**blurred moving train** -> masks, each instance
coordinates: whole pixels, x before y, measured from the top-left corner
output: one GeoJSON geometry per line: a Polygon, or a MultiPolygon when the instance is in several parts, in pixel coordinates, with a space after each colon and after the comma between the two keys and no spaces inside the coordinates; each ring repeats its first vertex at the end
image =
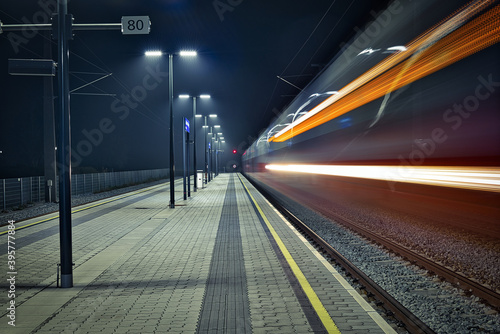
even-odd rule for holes
{"type": "Polygon", "coordinates": [[[498,1],[445,2],[396,0],[378,14],[362,29],[355,28],[357,34],[306,88],[284,109],[282,113],[242,155],[244,174],[256,182],[280,192],[301,203],[327,214],[328,210],[351,210],[347,215],[364,215],[357,209],[362,208],[367,216],[380,209],[397,212],[400,217],[419,217],[420,221],[454,224],[500,239],[500,73],[499,68],[500,6],[498,1]]]}

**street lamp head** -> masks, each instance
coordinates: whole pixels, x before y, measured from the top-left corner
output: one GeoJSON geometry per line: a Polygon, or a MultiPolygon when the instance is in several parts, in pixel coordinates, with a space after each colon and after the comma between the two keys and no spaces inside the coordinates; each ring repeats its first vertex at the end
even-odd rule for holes
{"type": "Polygon", "coordinates": [[[197,56],[197,52],[195,51],[189,51],[183,50],[185,51],[180,51],[179,54],[180,56],[184,56],[191,57],[197,56]]]}
{"type": "Polygon", "coordinates": [[[201,93],[200,98],[205,99],[209,99],[212,97],[208,94],[202,94],[201,93]]]}
{"type": "Polygon", "coordinates": [[[218,116],[215,114],[211,114],[208,116],[213,118],[218,116]]]}
{"type": "Polygon", "coordinates": [[[200,118],[204,116],[203,115],[197,114],[195,116],[196,118],[200,118]]]}
{"type": "Polygon", "coordinates": [[[180,97],[178,98],[185,98],[183,99],[188,98],[191,96],[188,94],[182,94],[178,96],[180,97]]]}
{"type": "Polygon", "coordinates": [[[218,125],[214,125],[214,128],[220,128],[222,126],[218,125]]]}
{"type": "Polygon", "coordinates": [[[146,51],[145,54],[145,56],[152,57],[158,57],[163,55],[162,51],[146,51]]]}

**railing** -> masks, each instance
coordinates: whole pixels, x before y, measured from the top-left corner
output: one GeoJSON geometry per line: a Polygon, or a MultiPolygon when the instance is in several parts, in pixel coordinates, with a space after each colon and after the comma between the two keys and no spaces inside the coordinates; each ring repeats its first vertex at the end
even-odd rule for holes
{"type": "MultiPolygon", "coordinates": [[[[129,185],[142,183],[151,180],[167,178],[169,174],[167,169],[156,169],[152,170],[129,171],[85,174],[75,174],[71,176],[72,190],[72,195],[86,194],[95,193],[129,185]]],[[[47,187],[44,176],[31,177],[0,179],[0,207],[4,210],[18,208],[29,203],[40,202],[45,201],[45,187],[47,187]]],[[[58,191],[57,181],[55,182],[56,192],[58,191]]]]}

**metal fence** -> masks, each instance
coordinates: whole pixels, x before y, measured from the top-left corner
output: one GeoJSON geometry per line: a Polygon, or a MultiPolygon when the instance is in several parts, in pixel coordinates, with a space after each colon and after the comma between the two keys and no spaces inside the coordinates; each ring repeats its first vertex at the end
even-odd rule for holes
{"type": "MultiPolygon", "coordinates": [[[[143,183],[150,180],[155,180],[169,177],[168,169],[156,169],[154,170],[128,171],[118,172],[99,173],[83,174],[75,174],[71,176],[71,191],[72,195],[86,194],[95,193],[129,185],[143,183]]],[[[1,189],[0,196],[0,205],[3,210],[17,208],[23,205],[30,203],[45,201],[45,190],[46,184],[44,176],[31,177],[0,179],[0,185],[1,189]]],[[[52,186],[55,186],[57,192],[57,182],[52,186]]]]}

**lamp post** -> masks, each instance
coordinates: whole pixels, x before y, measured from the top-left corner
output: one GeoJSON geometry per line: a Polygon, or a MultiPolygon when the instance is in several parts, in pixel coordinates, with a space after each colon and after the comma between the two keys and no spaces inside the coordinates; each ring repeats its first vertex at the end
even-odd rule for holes
{"type": "MultiPolygon", "coordinates": [[[[202,94],[198,96],[192,96],[193,102],[193,130],[192,128],[193,136],[193,164],[194,186],[194,192],[198,191],[197,190],[197,162],[196,141],[196,127],[195,120],[198,116],[196,113],[196,101],[197,97],[201,98],[202,99],[210,99],[211,96],[207,94],[202,94]]],[[[187,98],[191,97],[191,96],[187,94],[183,94],[178,96],[180,97],[178,98],[187,98]]]]}
{"type": "MultiPolygon", "coordinates": [[[[196,115],[196,117],[204,117],[204,123],[203,127],[205,130],[204,137],[205,135],[205,150],[204,148],[205,154],[205,160],[204,167],[205,179],[204,184],[207,184],[208,168],[208,158],[209,150],[207,140],[207,131],[208,127],[207,120],[207,116],[201,115],[196,115]]],[[[215,114],[209,114],[208,117],[211,118],[215,118],[218,116],[215,114]]]]}
{"type": "MultiPolygon", "coordinates": [[[[221,148],[221,144],[224,144],[225,142],[224,137],[222,133],[218,133],[219,137],[219,149],[218,154],[224,153],[223,149],[222,151],[221,148]]],[[[222,157],[219,157],[219,167],[218,171],[219,173],[221,161],[222,157]]],[[[225,172],[225,169],[222,171],[225,172]]]]}
{"type": "MultiPolygon", "coordinates": [[[[173,59],[174,53],[168,53],[169,61],[169,108],[170,130],[169,129],[170,137],[170,161],[169,165],[170,183],[170,208],[175,208],[175,190],[174,186],[175,178],[175,165],[174,142],[174,133],[173,110],[173,59]]],[[[191,57],[197,55],[196,51],[181,51],[177,54],[184,57],[185,56],[191,57]]],[[[164,53],[160,51],[146,51],[145,54],[147,56],[151,56],[155,57],[162,56],[164,53]]]]}
{"type": "Polygon", "coordinates": [[[217,132],[220,127],[222,126],[218,125],[214,125],[214,131],[213,129],[212,139],[215,139],[214,144],[215,151],[215,155],[213,161],[213,166],[216,168],[213,168],[214,177],[218,176],[218,165],[217,156],[218,134],[217,132]]]}
{"type": "Polygon", "coordinates": [[[210,135],[209,152],[209,164],[208,181],[210,181],[213,179],[214,167],[216,164],[214,161],[214,157],[212,153],[214,148],[214,144],[213,140],[215,139],[215,144],[217,140],[216,135],[214,138],[215,131],[214,129],[220,128],[220,125],[215,125],[212,127],[210,127],[210,133],[207,133],[210,135]]]}
{"type": "MultiPolygon", "coordinates": [[[[225,142],[224,137],[220,137],[220,144],[224,144],[225,142]]],[[[219,154],[220,153],[224,153],[224,152],[222,149],[221,151],[219,146],[219,154]]],[[[223,172],[225,172],[225,168],[224,166],[223,172]]]]}
{"type": "Polygon", "coordinates": [[[213,174],[212,176],[214,166],[213,165],[213,154],[212,156],[213,148],[213,127],[210,127],[210,132],[208,133],[209,137],[209,148],[208,152],[209,158],[208,169],[208,179],[209,183],[213,178],[213,174]]]}
{"type": "Polygon", "coordinates": [[[217,134],[216,132],[216,142],[218,146],[216,149],[216,176],[218,176],[220,168],[220,162],[219,155],[221,151],[220,149],[220,145],[224,137],[222,137],[223,133],[222,132],[218,132],[217,134]]]}

